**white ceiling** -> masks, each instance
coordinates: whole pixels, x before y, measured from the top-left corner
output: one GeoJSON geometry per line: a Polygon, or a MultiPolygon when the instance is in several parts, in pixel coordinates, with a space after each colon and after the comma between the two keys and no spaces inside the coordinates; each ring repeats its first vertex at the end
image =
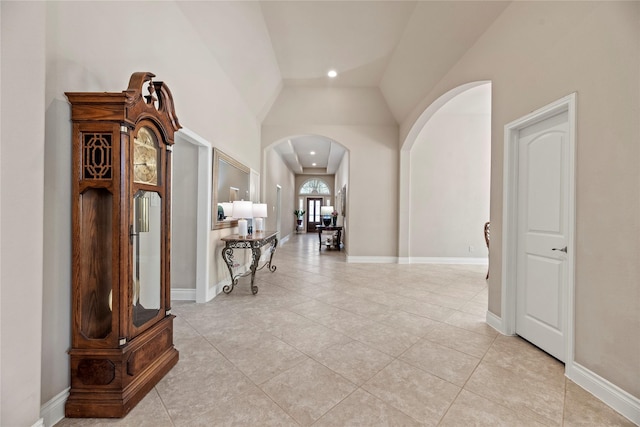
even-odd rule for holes
{"type": "MultiPolygon", "coordinates": [[[[176,2],[258,119],[263,119],[283,86],[290,85],[322,86],[327,84],[326,72],[330,69],[338,70],[339,75],[331,84],[341,86],[378,87],[396,121],[400,124],[416,105],[478,39],[511,2],[505,1],[394,1],[180,1],[176,2]]],[[[336,155],[342,156],[341,146],[324,138],[302,136],[283,142],[277,150],[294,173],[335,172],[336,155]],[[313,158],[308,154],[310,150],[317,153],[313,158]]]]}

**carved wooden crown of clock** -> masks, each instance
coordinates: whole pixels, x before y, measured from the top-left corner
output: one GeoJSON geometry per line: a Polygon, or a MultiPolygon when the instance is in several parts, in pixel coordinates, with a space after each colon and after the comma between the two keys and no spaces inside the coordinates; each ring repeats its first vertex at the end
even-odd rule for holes
{"type": "Polygon", "coordinates": [[[65,93],[70,101],[73,126],[72,188],[72,343],[70,351],[71,388],[65,409],[66,417],[121,417],[127,414],[178,361],[178,353],[173,344],[173,316],[171,312],[170,290],[171,148],[180,125],[175,114],[171,92],[163,82],[153,81],[153,73],[139,72],[132,75],[127,89],[118,93],[65,93]]]}

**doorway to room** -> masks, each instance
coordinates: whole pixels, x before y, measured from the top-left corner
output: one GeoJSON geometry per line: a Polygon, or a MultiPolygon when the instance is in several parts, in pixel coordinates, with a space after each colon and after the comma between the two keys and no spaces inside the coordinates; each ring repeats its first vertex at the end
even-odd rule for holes
{"type": "Polygon", "coordinates": [[[485,223],[490,221],[491,114],[491,83],[485,81],[467,84],[446,93],[428,107],[412,129],[401,151],[399,255],[409,263],[434,263],[487,264],[488,252],[483,232],[485,223]]]}
{"type": "Polygon", "coordinates": [[[323,201],[323,197],[307,197],[307,221],[306,228],[307,232],[311,233],[316,231],[316,226],[320,225],[322,220],[320,211],[323,201]]]}

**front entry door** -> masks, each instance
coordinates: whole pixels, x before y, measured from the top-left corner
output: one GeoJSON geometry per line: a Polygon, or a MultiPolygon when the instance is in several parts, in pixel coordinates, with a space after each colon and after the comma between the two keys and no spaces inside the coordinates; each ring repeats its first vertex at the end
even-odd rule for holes
{"type": "Polygon", "coordinates": [[[569,241],[569,172],[569,130],[568,113],[565,111],[519,130],[518,145],[518,205],[516,311],[516,333],[561,361],[565,360],[566,309],[567,305],[568,269],[567,254],[569,241]]]}
{"type": "Polygon", "coordinates": [[[306,228],[307,232],[316,232],[316,226],[321,224],[322,221],[320,209],[323,202],[323,198],[307,198],[307,224],[306,228]]]}

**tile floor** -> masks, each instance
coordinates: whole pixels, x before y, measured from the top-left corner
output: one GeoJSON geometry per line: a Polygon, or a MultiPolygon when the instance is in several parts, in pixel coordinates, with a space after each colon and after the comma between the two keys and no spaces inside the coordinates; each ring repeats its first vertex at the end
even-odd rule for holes
{"type": "Polygon", "coordinates": [[[277,272],[260,271],[256,277],[259,293],[251,295],[246,277],[230,295],[221,294],[206,305],[174,301],[175,344],[180,352],[180,361],[131,413],[122,420],[94,419],[63,419],[57,426],[382,426],[619,426],[634,425],[563,376],[564,365],[520,338],[502,336],[484,323],[487,302],[486,267],[448,265],[347,264],[343,252],[318,250],[316,234],[299,234],[277,250],[274,260],[277,272]]]}

